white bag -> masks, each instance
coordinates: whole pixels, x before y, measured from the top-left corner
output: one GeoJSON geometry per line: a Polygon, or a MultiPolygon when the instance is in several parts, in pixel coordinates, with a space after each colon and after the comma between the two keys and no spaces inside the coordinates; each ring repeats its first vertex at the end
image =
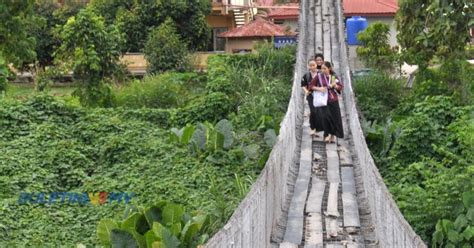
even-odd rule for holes
{"type": "Polygon", "coordinates": [[[328,98],[328,91],[323,92],[315,91],[311,94],[313,94],[313,105],[314,107],[318,107],[327,106],[328,98]]]}

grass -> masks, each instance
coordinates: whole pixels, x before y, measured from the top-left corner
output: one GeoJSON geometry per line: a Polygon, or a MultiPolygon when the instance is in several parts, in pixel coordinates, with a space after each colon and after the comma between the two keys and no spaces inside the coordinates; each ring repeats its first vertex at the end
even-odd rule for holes
{"type": "MultiPolygon", "coordinates": [[[[5,98],[23,99],[36,93],[35,86],[34,84],[26,83],[10,83],[5,94],[5,98]]],[[[76,88],[77,86],[74,84],[57,84],[52,86],[51,86],[48,92],[49,95],[63,97],[69,97],[76,88]]]]}

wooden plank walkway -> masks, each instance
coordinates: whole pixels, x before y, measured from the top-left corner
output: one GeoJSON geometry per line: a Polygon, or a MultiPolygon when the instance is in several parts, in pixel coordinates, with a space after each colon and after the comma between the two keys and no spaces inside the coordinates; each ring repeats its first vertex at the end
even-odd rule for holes
{"type": "MultiPolygon", "coordinates": [[[[308,116],[305,116],[301,149],[300,166],[288,215],[288,220],[283,241],[279,247],[331,248],[346,247],[364,247],[362,235],[359,230],[361,226],[357,198],[357,194],[350,143],[348,139],[338,139],[337,144],[332,143],[328,144],[324,143],[322,137],[312,138],[309,134],[308,116]]],[[[314,29],[314,34],[311,34],[308,52],[310,56],[318,52],[323,52],[326,60],[332,60],[337,72],[339,66],[338,35],[337,22],[334,2],[330,0],[313,0],[309,5],[311,15],[308,19],[312,30],[314,29]]],[[[342,98],[340,98],[341,114],[345,123],[345,116],[342,98]]],[[[343,127],[347,138],[347,127],[343,127]]],[[[304,111],[308,112],[308,105],[304,111]]]]}

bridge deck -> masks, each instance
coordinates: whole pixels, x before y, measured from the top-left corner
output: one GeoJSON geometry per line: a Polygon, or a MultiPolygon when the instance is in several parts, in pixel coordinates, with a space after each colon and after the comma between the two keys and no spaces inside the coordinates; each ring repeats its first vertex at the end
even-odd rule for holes
{"type": "MultiPolygon", "coordinates": [[[[323,134],[319,133],[320,138],[312,138],[309,134],[308,115],[309,108],[305,105],[305,116],[301,149],[300,164],[293,197],[291,201],[287,224],[281,247],[376,247],[373,241],[372,236],[367,230],[362,231],[354,172],[354,165],[351,152],[350,141],[343,101],[341,96],[340,105],[346,139],[338,139],[337,144],[325,144],[321,138],[323,134]]],[[[326,60],[333,62],[337,73],[340,64],[339,37],[338,20],[334,1],[318,0],[311,0],[309,4],[308,28],[312,31],[308,35],[308,54],[323,53],[326,60]]],[[[370,226],[370,221],[364,220],[364,226],[370,226]]]]}

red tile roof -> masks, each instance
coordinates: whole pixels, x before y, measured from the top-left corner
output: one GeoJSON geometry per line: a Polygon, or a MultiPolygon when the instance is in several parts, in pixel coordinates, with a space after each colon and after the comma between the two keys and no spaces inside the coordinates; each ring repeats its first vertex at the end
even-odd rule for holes
{"type": "Polygon", "coordinates": [[[343,0],[344,16],[355,16],[359,15],[364,16],[394,16],[398,9],[398,5],[397,0],[343,0]]]}
{"type": "Polygon", "coordinates": [[[222,33],[217,36],[222,37],[230,38],[253,37],[262,37],[283,36],[293,36],[296,34],[290,31],[286,32],[284,27],[273,23],[262,18],[257,18],[257,19],[245,25],[222,33]]]}
{"type": "Polygon", "coordinates": [[[273,0],[257,0],[257,5],[262,6],[272,6],[273,4],[273,0]]]}
{"type": "Polygon", "coordinates": [[[269,18],[276,19],[281,19],[279,20],[286,19],[298,19],[299,15],[299,9],[291,8],[292,9],[287,9],[281,8],[283,9],[275,9],[271,11],[268,15],[269,18]]]}

